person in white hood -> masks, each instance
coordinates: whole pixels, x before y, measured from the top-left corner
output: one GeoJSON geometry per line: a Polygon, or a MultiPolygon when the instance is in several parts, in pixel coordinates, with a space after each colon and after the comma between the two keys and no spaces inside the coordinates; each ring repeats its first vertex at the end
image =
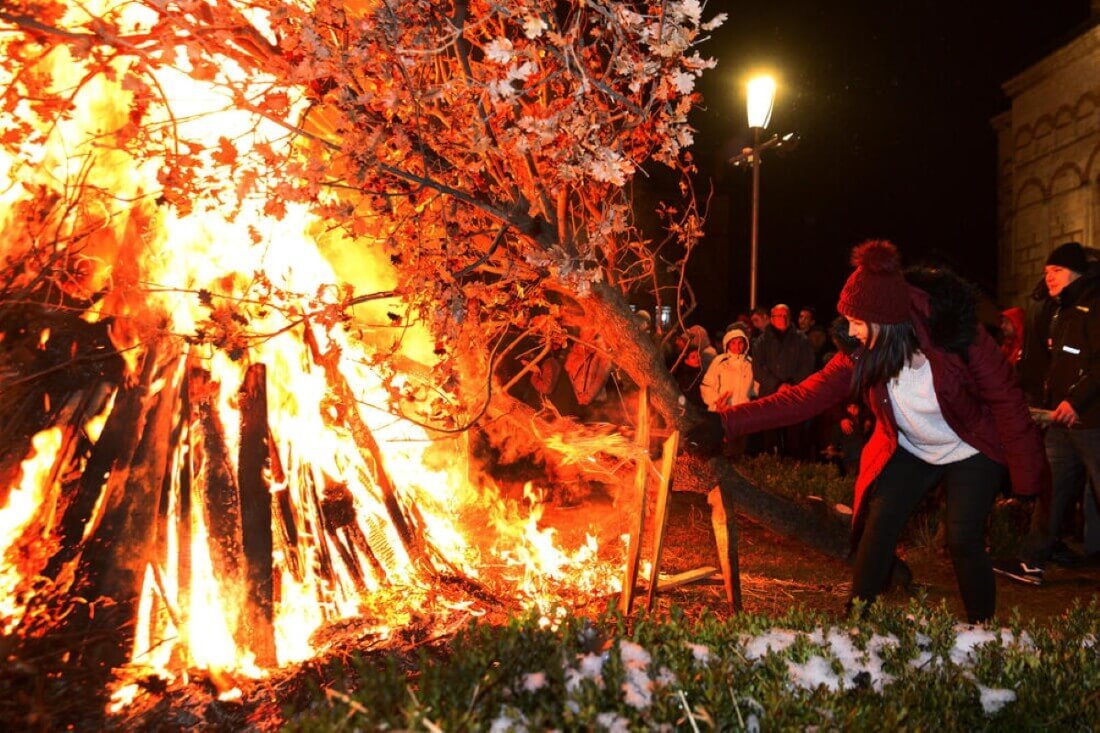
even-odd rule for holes
{"type": "Polygon", "coordinates": [[[715,412],[749,401],[756,395],[758,387],[753,378],[752,361],[748,354],[749,349],[748,328],[740,323],[734,323],[723,337],[723,353],[714,359],[705,374],[700,389],[701,395],[709,410],[715,412]]]}

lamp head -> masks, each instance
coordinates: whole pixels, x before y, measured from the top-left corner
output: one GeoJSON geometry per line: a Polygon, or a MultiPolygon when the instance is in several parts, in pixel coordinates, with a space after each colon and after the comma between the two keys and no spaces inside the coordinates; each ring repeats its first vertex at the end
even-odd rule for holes
{"type": "Polygon", "coordinates": [[[776,90],[776,81],[771,75],[761,75],[750,79],[747,85],[747,116],[749,126],[755,128],[766,128],[769,122],[773,107],[776,90]]]}

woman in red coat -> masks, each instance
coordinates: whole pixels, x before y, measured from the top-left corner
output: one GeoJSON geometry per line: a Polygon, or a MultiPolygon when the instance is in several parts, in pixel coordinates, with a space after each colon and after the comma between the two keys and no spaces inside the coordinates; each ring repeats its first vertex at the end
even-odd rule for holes
{"type": "Polygon", "coordinates": [[[799,384],[767,398],[737,406],[719,413],[730,437],[801,422],[857,394],[875,415],[875,428],[862,453],[853,506],[854,573],[851,597],[870,603],[884,590],[892,569],[896,545],[906,521],[923,497],[942,481],[946,489],[948,544],[964,605],[971,623],[986,620],[995,612],[995,581],[984,541],[986,523],[1007,469],[1014,493],[1029,495],[1049,490],[1050,474],[1040,435],[1012,371],[993,338],[977,324],[973,294],[963,282],[948,272],[937,270],[902,273],[897,249],[887,241],[868,241],[853,250],[854,270],[839,296],[838,311],[849,319],[849,333],[862,344],[851,356],[839,352],[824,368],[799,384]]]}

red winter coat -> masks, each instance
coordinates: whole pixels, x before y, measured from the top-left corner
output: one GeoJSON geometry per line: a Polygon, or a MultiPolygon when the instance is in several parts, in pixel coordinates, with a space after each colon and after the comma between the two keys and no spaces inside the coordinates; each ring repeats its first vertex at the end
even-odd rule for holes
{"type": "MultiPolygon", "coordinates": [[[[934,344],[929,333],[930,298],[927,292],[910,285],[910,312],[921,350],[931,365],[934,388],[944,419],[960,438],[988,457],[1008,467],[1013,493],[1030,496],[1049,490],[1051,478],[1040,432],[1029,414],[1022,390],[994,339],[979,326],[967,348],[967,360],[934,344]]],[[[856,351],[851,358],[841,352],[816,373],[791,388],[757,401],[742,404],[720,413],[727,434],[734,436],[802,422],[849,398],[856,351]]],[[[873,386],[864,396],[875,418],[875,428],[862,453],[854,498],[853,525],[859,527],[861,505],[868,486],[872,485],[897,448],[897,427],[885,382],[873,386]]]]}

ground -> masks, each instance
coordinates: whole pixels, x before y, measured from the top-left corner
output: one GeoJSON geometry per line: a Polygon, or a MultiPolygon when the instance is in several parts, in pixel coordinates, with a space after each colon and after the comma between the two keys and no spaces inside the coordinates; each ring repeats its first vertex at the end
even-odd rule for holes
{"type": "MultiPolygon", "coordinates": [[[[774,616],[783,614],[795,605],[840,616],[844,615],[852,571],[847,563],[814,551],[801,542],[773,531],[738,513],[739,551],[744,611],[774,616]]],[[[1005,620],[1016,609],[1022,618],[1040,621],[1059,616],[1076,601],[1084,603],[1100,595],[1100,562],[1092,562],[1072,569],[1049,565],[1043,587],[1034,588],[997,576],[997,615],[1005,620]]],[[[717,557],[706,495],[696,493],[673,493],[660,572],[667,576],[702,566],[717,566],[717,557]]],[[[889,604],[906,605],[911,597],[925,599],[924,603],[937,605],[942,602],[961,619],[966,619],[949,557],[945,550],[901,548],[900,552],[913,571],[913,582],[909,594],[897,588],[883,598],[889,604]]],[[[658,596],[658,608],[665,611],[673,603],[690,616],[700,615],[705,608],[716,613],[727,613],[721,576],[669,590],[658,596]]],[[[606,517],[601,543],[611,542],[627,528],[625,515],[609,502],[602,506],[597,501],[582,508],[566,509],[547,515],[548,522],[572,514],[582,514],[590,520],[596,512],[606,517]]],[[[652,557],[649,541],[643,547],[643,561],[652,557]]],[[[640,583],[640,606],[645,606],[644,583],[640,583]]]]}

